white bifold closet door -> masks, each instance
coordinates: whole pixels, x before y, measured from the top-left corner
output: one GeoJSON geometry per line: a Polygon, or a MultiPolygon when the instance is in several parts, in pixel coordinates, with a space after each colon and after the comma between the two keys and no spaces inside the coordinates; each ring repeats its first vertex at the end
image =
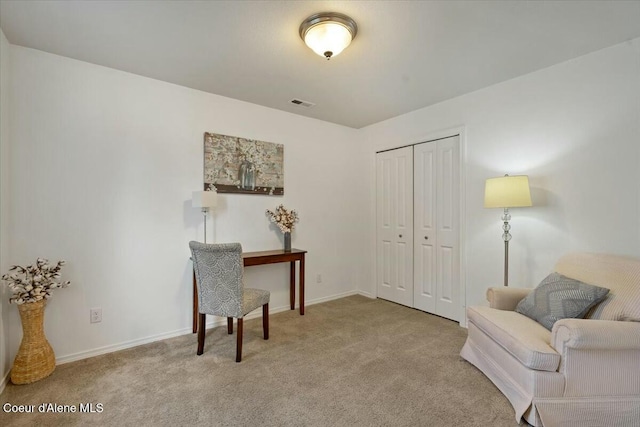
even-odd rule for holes
{"type": "Polygon", "coordinates": [[[413,147],[406,147],[377,154],[377,286],[378,297],[409,306],[413,306],[413,178],[413,147]]]}
{"type": "Polygon", "coordinates": [[[454,320],[459,320],[461,309],[460,303],[459,208],[459,137],[456,136],[409,147],[377,153],[377,287],[378,297],[442,316],[454,320]]]}
{"type": "Polygon", "coordinates": [[[459,137],[457,136],[414,146],[414,249],[413,253],[414,283],[414,307],[424,311],[454,320],[459,320],[461,308],[460,302],[459,215],[459,137]]]}

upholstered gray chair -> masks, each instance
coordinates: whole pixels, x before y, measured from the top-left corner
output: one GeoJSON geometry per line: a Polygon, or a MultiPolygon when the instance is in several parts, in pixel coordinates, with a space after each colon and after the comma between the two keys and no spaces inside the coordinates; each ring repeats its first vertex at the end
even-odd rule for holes
{"type": "Polygon", "coordinates": [[[236,362],[240,362],[242,354],[243,326],[243,317],[250,312],[262,306],[264,339],[268,341],[269,335],[268,306],[270,298],[270,291],[248,288],[244,288],[243,275],[242,246],[238,243],[216,244],[204,244],[192,240],[189,244],[194,265],[198,295],[199,322],[198,329],[198,344],[197,355],[202,355],[204,346],[206,318],[207,314],[223,317],[227,317],[228,333],[233,334],[233,318],[237,318],[237,335],[236,362]]]}

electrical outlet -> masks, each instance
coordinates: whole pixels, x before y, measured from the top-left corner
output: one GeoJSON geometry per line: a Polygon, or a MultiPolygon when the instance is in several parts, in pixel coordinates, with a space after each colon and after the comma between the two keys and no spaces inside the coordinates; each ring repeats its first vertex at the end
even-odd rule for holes
{"type": "Polygon", "coordinates": [[[90,310],[90,323],[98,323],[102,321],[102,309],[100,308],[93,308],[91,309],[90,310]]]}
{"type": "Polygon", "coordinates": [[[317,274],[316,281],[316,283],[322,283],[322,278],[321,274],[317,274]]]}

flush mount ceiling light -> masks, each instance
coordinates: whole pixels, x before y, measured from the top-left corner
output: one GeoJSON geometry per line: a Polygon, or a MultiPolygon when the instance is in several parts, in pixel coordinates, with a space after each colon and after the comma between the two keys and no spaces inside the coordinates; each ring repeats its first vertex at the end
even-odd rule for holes
{"type": "Polygon", "coordinates": [[[334,12],[322,12],[310,16],[301,23],[299,30],[300,36],[309,48],[319,55],[326,57],[328,61],[332,57],[337,55],[348,46],[355,37],[357,33],[357,25],[353,19],[343,14],[334,12]]]}

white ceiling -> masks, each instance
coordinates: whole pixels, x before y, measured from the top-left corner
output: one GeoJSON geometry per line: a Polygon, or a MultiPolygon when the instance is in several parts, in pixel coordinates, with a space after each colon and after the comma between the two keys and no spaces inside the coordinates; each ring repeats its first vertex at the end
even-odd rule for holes
{"type": "Polygon", "coordinates": [[[65,56],[273,108],[358,128],[574,58],[640,36],[640,1],[119,1],[24,1],[2,0],[0,4],[0,26],[11,43],[65,56]],[[328,61],[313,53],[299,38],[298,27],[307,16],[322,11],[342,12],[355,19],[359,27],[357,38],[342,54],[328,61]],[[315,103],[314,107],[306,108],[289,104],[294,97],[315,103]]]}

